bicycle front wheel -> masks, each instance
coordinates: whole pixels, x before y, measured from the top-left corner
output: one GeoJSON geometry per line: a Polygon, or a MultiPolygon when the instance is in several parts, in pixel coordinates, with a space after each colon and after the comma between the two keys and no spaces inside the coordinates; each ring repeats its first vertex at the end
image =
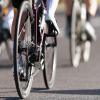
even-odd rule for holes
{"type": "Polygon", "coordinates": [[[56,69],[56,65],[57,55],[57,51],[55,46],[53,46],[54,40],[56,38],[52,37],[46,37],[45,41],[44,52],[44,70],[43,71],[44,81],[47,89],[49,89],[53,87],[55,81],[56,69]]]}
{"type": "Polygon", "coordinates": [[[80,31],[81,27],[80,23],[81,25],[80,20],[80,12],[78,8],[77,3],[74,3],[72,12],[72,16],[71,29],[70,45],[70,50],[71,62],[72,66],[77,67],[79,66],[80,58],[80,53],[81,49],[80,44],[80,31]]]}
{"type": "Polygon", "coordinates": [[[16,87],[18,94],[20,97],[21,98],[25,98],[29,95],[32,85],[33,77],[32,73],[34,72],[34,67],[29,65],[29,49],[30,45],[29,47],[31,40],[31,22],[33,15],[31,7],[28,1],[23,1],[19,10],[18,11],[18,15],[16,21],[15,29],[14,42],[14,49],[13,53],[14,52],[13,56],[14,68],[14,78],[16,87]]]}

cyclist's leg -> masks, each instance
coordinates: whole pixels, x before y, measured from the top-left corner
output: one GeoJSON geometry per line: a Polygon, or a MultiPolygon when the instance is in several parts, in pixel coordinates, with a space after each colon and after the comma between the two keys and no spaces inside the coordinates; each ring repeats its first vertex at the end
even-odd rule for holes
{"type": "MultiPolygon", "coordinates": [[[[71,29],[71,25],[72,13],[72,7],[73,3],[72,5],[72,0],[65,0],[66,8],[66,30],[65,31],[67,34],[68,38],[70,35],[71,29]]],[[[66,35],[66,34],[65,34],[65,35],[66,35]]]]}
{"type": "Polygon", "coordinates": [[[73,5],[72,0],[67,0],[65,1],[66,7],[66,14],[69,16],[71,16],[72,12],[72,7],[73,5]]]}
{"type": "Polygon", "coordinates": [[[85,0],[85,1],[87,8],[87,9],[90,14],[90,15],[95,16],[97,8],[97,0],[85,0]]]}
{"type": "Polygon", "coordinates": [[[95,31],[91,24],[90,25],[90,20],[91,16],[95,16],[95,15],[97,8],[97,4],[96,0],[85,0],[85,1],[87,8],[87,19],[86,28],[87,32],[89,35],[91,40],[95,40],[96,38],[95,31]]]}
{"type": "Polygon", "coordinates": [[[58,33],[59,33],[59,28],[56,21],[54,15],[55,17],[55,13],[59,2],[59,0],[47,0],[47,13],[46,20],[51,20],[53,23],[58,33]]]}
{"type": "Polygon", "coordinates": [[[97,7],[97,3],[96,0],[85,0],[86,5],[87,9],[87,20],[86,18],[87,21],[85,26],[86,28],[87,37],[88,39],[87,40],[84,44],[84,49],[83,56],[83,60],[86,62],[89,60],[90,56],[91,42],[91,41],[96,40],[96,36],[95,31],[93,27],[90,23],[91,14],[92,15],[94,16],[96,12],[97,7]]]}

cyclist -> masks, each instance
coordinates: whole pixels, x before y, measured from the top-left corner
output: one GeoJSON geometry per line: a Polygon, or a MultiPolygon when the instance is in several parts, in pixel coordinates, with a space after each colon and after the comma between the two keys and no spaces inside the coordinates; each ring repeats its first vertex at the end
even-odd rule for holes
{"type": "MultiPolygon", "coordinates": [[[[84,45],[83,56],[83,60],[87,62],[89,60],[90,54],[91,41],[96,40],[96,37],[94,29],[90,23],[90,18],[91,16],[95,16],[97,8],[97,1],[95,0],[84,0],[86,4],[87,12],[87,20],[86,18],[87,21],[86,26],[86,30],[89,38],[88,41],[86,41],[84,45]]],[[[67,15],[66,13],[67,17],[67,33],[69,37],[70,35],[71,30],[71,26],[72,12],[73,0],[65,0],[67,10],[66,8],[67,15]]],[[[75,61],[75,65],[76,67],[79,63],[79,61],[77,57],[75,61]]]]}
{"type": "MultiPolygon", "coordinates": [[[[45,1],[47,0],[42,0],[45,2],[46,1],[46,9],[47,13],[45,13],[45,20],[48,21],[46,20],[51,20],[54,25],[55,29],[56,29],[57,33],[59,33],[59,29],[56,21],[54,15],[55,17],[55,12],[58,5],[59,0],[49,0],[45,1]]],[[[12,0],[12,4],[13,2],[14,7],[18,8],[18,7],[22,1],[23,0],[12,0]]],[[[37,2],[37,5],[40,0],[34,0],[36,4],[37,2]]],[[[46,27],[47,25],[45,23],[41,24],[45,26],[44,27],[48,28],[46,27]]],[[[33,2],[31,0],[28,1],[33,2]]]]}

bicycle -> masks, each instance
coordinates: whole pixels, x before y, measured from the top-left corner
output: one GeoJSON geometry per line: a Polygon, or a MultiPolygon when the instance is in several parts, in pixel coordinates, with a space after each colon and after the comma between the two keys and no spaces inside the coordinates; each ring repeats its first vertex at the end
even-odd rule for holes
{"type": "MultiPolygon", "coordinates": [[[[4,8],[4,5],[6,5],[6,3],[5,2],[3,2],[3,0],[0,1],[0,45],[2,45],[2,43],[4,43],[9,58],[10,63],[12,64],[12,48],[11,48],[11,35],[10,35],[10,31],[8,27],[9,25],[5,22],[4,15],[3,15],[4,14],[4,11],[3,8],[4,8]],[[4,4],[5,3],[5,4],[4,4]]],[[[9,8],[6,8],[6,10],[9,8]]]]}
{"type": "Polygon", "coordinates": [[[18,9],[18,13],[16,21],[15,29],[14,42],[13,58],[14,68],[14,78],[17,91],[18,94],[20,98],[24,98],[28,97],[29,94],[32,86],[33,79],[38,73],[38,72],[42,70],[43,72],[44,82],[47,89],[52,88],[54,84],[56,71],[56,49],[57,43],[56,36],[54,33],[54,27],[51,21],[48,21],[46,22],[48,26],[48,35],[47,33],[43,33],[43,29],[41,29],[41,23],[44,16],[44,5],[45,3],[41,0],[37,6],[35,2],[34,4],[34,0],[32,0],[32,5],[30,5],[30,2],[25,0],[24,0],[18,9]]]}
{"type": "Polygon", "coordinates": [[[84,46],[84,44],[87,40],[88,36],[87,38],[86,28],[85,30],[86,20],[87,12],[86,5],[84,1],[85,0],[73,0],[73,4],[72,15],[71,30],[70,45],[70,51],[71,59],[71,63],[74,67],[78,67],[81,60],[81,58],[83,58],[82,54],[84,46]],[[75,62],[75,60],[78,60],[78,63],[75,62]]]}

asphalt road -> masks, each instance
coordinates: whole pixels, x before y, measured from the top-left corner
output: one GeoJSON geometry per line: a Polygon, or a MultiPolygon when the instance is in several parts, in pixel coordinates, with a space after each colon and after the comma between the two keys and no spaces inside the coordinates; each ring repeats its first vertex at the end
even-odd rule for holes
{"type": "MultiPolygon", "coordinates": [[[[100,100],[100,52],[100,14],[96,14],[98,15],[94,18],[93,17],[91,22],[92,22],[96,30],[97,37],[97,41],[96,42],[92,44],[91,53],[91,57],[89,62],[87,63],[81,63],[78,69],[74,68],[70,65],[69,46],[69,42],[68,38],[66,38],[64,33],[65,31],[65,17],[63,13],[57,13],[57,15],[56,15],[61,31],[60,35],[58,36],[58,40],[57,55],[58,53],[57,62],[57,68],[56,79],[54,87],[50,90],[46,90],[43,81],[42,72],[39,73],[34,80],[32,90],[29,96],[26,100],[100,100]]],[[[18,100],[19,98],[16,91],[14,82],[13,77],[13,72],[11,66],[9,66],[9,61],[8,61],[5,53],[3,51],[0,57],[0,100],[18,100]]]]}

